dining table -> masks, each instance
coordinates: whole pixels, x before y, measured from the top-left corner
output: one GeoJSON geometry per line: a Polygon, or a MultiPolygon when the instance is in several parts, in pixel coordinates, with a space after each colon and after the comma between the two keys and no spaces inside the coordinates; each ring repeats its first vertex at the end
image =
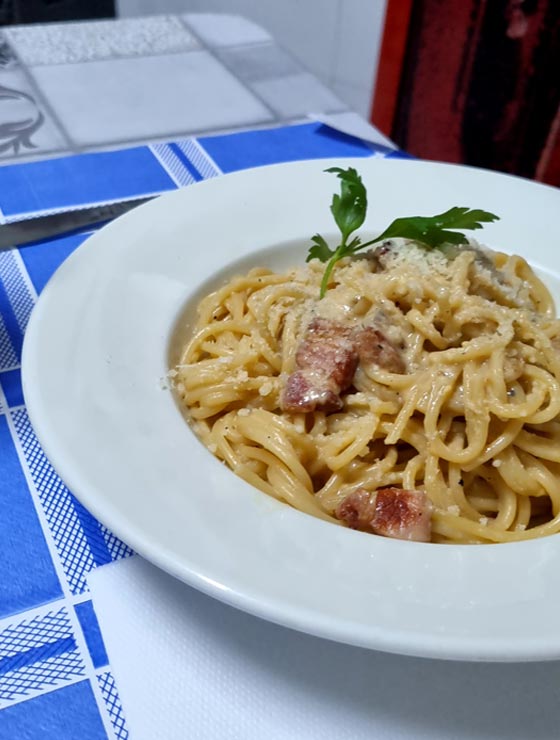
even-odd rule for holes
{"type": "MultiPolygon", "coordinates": [[[[303,740],[461,738],[557,738],[560,715],[560,667],[558,662],[497,664],[435,660],[387,654],[314,637],[263,620],[212,599],[148,563],[88,511],[57,474],[34,433],[26,407],[21,378],[22,349],[28,322],[40,295],[59,266],[104,224],[98,224],[0,250],[0,740],[134,740],[299,738],[303,740]]],[[[282,163],[333,158],[405,158],[409,157],[367,121],[358,116],[275,42],[269,32],[238,15],[185,14],[90,22],[6,27],[0,31],[0,228],[38,217],[164,194],[245,169],[282,163]]]]}

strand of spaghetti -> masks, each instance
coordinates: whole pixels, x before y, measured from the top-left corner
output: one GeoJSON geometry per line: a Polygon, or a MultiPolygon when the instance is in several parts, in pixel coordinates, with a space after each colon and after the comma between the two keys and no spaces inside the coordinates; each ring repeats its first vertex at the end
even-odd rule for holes
{"type": "Polygon", "coordinates": [[[253,470],[247,465],[243,463],[238,463],[233,469],[236,474],[250,484],[264,493],[285,504],[286,499],[266,480],[258,473],[253,470]]]}
{"type": "Polygon", "coordinates": [[[560,388],[552,376],[536,367],[525,366],[523,379],[531,382],[531,390],[527,393],[522,401],[503,403],[499,402],[495,397],[488,396],[488,406],[490,411],[500,418],[505,419],[523,419],[528,422],[535,418],[545,422],[557,415],[560,404],[557,400],[552,398],[551,393],[556,387],[560,388]],[[544,403],[547,396],[551,399],[549,406],[538,413],[544,403]]]}
{"type": "Polygon", "coordinates": [[[495,436],[492,440],[488,441],[484,450],[469,463],[463,463],[463,471],[470,471],[475,469],[484,463],[492,459],[498,459],[501,452],[509,447],[514,443],[524,423],[522,419],[510,419],[504,426],[499,434],[495,436]]]}
{"type": "Polygon", "coordinates": [[[283,283],[268,286],[252,293],[247,300],[248,311],[253,315],[257,323],[261,325],[266,325],[273,310],[277,311],[279,315],[288,311],[291,306],[297,301],[302,301],[311,298],[315,287],[309,284],[291,282],[281,282],[283,283]]]}
{"type": "Polygon", "coordinates": [[[422,454],[417,454],[408,461],[402,475],[402,485],[405,490],[413,490],[417,488],[417,481],[422,480],[425,473],[425,456],[422,454]]]}
{"type": "Polygon", "coordinates": [[[526,429],[522,429],[517,436],[515,442],[516,447],[531,454],[536,457],[556,463],[560,463],[560,432],[551,437],[544,437],[529,431],[526,429]]]}
{"type": "MultiPolygon", "coordinates": [[[[429,355],[427,359],[428,363],[433,364],[447,364],[456,363],[463,364],[471,360],[483,360],[490,356],[495,349],[497,340],[493,333],[490,337],[476,337],[465,342],[462,347],[444,349],[439,352],[435,352],[429,355]]],[[[509,327],[501,327],[501,343],[506,344],[512,340],[515,332],[511,326],[509,327]]]]}
{"type": "Polygon", "coordinates": [[[247,297],[246,292],[241,293],[237,292],[232,292],[224,302],[224,304],[233,321],[242,321],[246,316],[247,297]]]}
{"type": "Polygon", "coordinates": [[[560,412],[560,384],[556,378],[551,373],[544,369],[536,366],[529,366],[526,371],[526,375],[533,380],[535,386],[540,383],[546,399],[547,395],[549,401],[548,405],[531,414],[527,418],[527,423],[534,424],[541,424],[552,420],[557,417],[560,412]]]}
{"type": "Polygon", "coordinates": [[[451,272],[451,284],[449,294],[449,304],[452,309],[456,309],[464,304],[465,294],[465,286],[469,281],[469,272],[475,259],[474,253],[470,252],[466,252],[457,256],[453,263],[453,268],[451,272]]]}
{"type": "Polygon", "coordinates": [[[230,403],[242,400],[246,395],[246,390],[241,382],[237,384],[227,382],[208,386],[198,387],[188,392],[186,396],[190,404],[200,403],[200,412],[205,406],[205,410],[212,414],[217,413],[216,407],[220,406],[222,407],[230,403]]]}
{"type": "MultiPolygon", "coordinates": [[[[313,497],[292,472],[273,454],[263,449],[242,444],[239,448],[240,458],[254,459],[263,462],[266,468],[266,477],[269,483],[269,488],[274,491],[274,497],[288,503],[294,507],[311,514],[325,519],[332,520],[315,501],[313,497]]],[[[236,470],[240,469],[241,462],[236,470]]]]}
{"type": "Polygon", "coordinates": [[[511,533],[491,528],[479,522],[475,522],[469,519],[455,516],[453,514],[437,511],[432,516],[432,531],[434,535],[438,535],[448,542],[452,542],[457,541],[458,537],[463,538],[470,538],[470,542],[504,542],[522,538],[516,533],[511,533]]]}
{"type": "Polygon", "coordinates": [[[525,530],[530,522],[532,512],[531,501],[528,496],[518,495],[517,500],[517,514],[512,526],[513,531],[525,530]]]}
{"type": "Polygon", "coordinates": [[[294,315],[287,314],[283,326],[281,341],[282,349],[282,363],[280,371],[283,374],[289,374],[294,369],[296,350],[299,340],[298,331],[300,323],[299,318],[294,315]]]}
{"type": "Polygon", "coordinates": [[[460,367],[442,367],[431,373],[431,387],[427,395],[426,402],[423,406],[424,418],[424,428],[427,440],[441,439],[440,419],[442,412],[442,408],[452,393],[460,372],[460,367]]]}
{"type": "Polygon", "coordinates": [[[521,462],[547,493],[550,499],[554,516],[560,513],[560,482],[557,473],[554,473],[544,465],[542,461],[523,451],[519,451],[519,455],[521,462]]]}
{"type": "Polygon", "coordinates": [[[498,347],[488,358],[489,370],[487,389],[488,404],[494,403],[493,409],[499,404],[505,408],[509,406],[507,391],[507,387],[504,370],[506,362],[506,346],[498,347]]]}
{"type": "MultiPolygon", "coordinates": [[[[358,478],[359,487],[372,492],[382,487],[395,485],[402,482],[402,474],[396,472],[394,468],[397,457],[396,450],[390,450],[386,457],[367,467],[358,478]]],[[[323,487],[319,489],[315,495],[316,500],[329,512],[333,512],[349,493],[357,487],[356,481],[353,476],[350,480],[344,474],[334,473],[329,478],[323,487]]]]}
{"type": "Polygon", "coordinates": [[[442,350],[448,347],[448,342],[435,327],[433,322],[438,313],[438,308],[435,304],[423,315],[418,309],[412,308],[407,315],[407,320],[414,329],[422,336],[429,340],[437,349],[442,350]]]}
{"type": "Polygon", "coordinates": [[[526,260],[517,255],[507,255],[496,253],[496,262],[498,267],[502,267],[506,275],[514,276],[521,279],[524,283],[530,286],[532,299],[540,313],[546,314],[552,316],[554,312],[554,303],[550,293],[544,284],[529,265],[526,260]]]}
{"type": "Polygon", "coordinates": [[[186,389],[193,389],[199,386],[209,386],[221,381],[247,365],[252,363],[257,359],[257,354],[249,354],[241,351],[234,356],[215,358],[202,359],[188,366],[184,365],[179,366],[179,369],[186,372],[182,373],[183,377],[182,383],[186,389]]]}
{"type": "Polygon", "coordinates": [[[448,483],[450,491],[452,495],[453,501],[452,505],[458,507],[460,515],[476,521],[480,520],[480,510],[469,500],[465,494],[464,485],[463,472],[457,464],[450,463],[448,467],[448,483]]]}
{"type": "Polygon", "coordinates": [[[489,472],[487,478],[492,485],[498,496],[498,510],[495,519],[489,523],[489,527],[499,529],[507,530],[512,526],[517,514],[517,502],[518,498],[515,492],[494,472],[489,472]]]}
{"type": "Polygon", "coordinates": [[[463,367],[463,381],[465,401],[464,415],[465,419],[465,434],[468,445],[461,450],[454,450],[438,436],[430,437],[430,452],[448,461],[463,465],[469,462],[481,453],[486,444],[490,419],[488,411],[480,402],[480,398],[484,398],[484,375],[480,373],[480,369],[477,363],[468,360],[463,367]]]}
{"type": "Polygon", "coordinates": [[[481,477],[491,486],[498,499],[498,504],[495,517],[488,522],[488,527],[492,529],[497,529],[508,530],[512,525],[517,513],[517,495],[498,474],[495,468],[486,465],[479,468],[478,475],[481,477]]]}
{"type": "MultiPolygon", "coordinates": [[[[420,454],[425,454],[428,449],[428,441],[425,436],[423,424],[417,419],[411,417],[406,425],[403,429],[402,434],[398,441],[400,443],[405,443],[411,446],[420,454]]],[[[381,420],[378,427],[378,431],[384,438],[387,445],[387,438],[394,428],[394,422],[391,420],[381,420]]]]}
{"type": "Polygon", "coordinates": [[[415,410],[426,388],[431,386],[429,385],[432,374],[428,371],[423,373],[419,382],[410,388],[407,394],[404,402],[386,437],[386,444],[391,445],[399,441],[403,436],[405,427],[415,410]]]}
{"type": "Polygon", "coordinates": [[[439,458],[431,454],[427,454],[425,460],[425,468],[424,483],[426,490],[430,490],[430,498],[437,508],[446,510],[452,505],[452,501],[442,476],[439,458]]]}
{"type": "Polygon", "coordinates": [[[286,428],[279,424],[278,417],[261,409],[254,409],[248,416],[237,416],[236,425],[245,438],[259,444],[278,458],[296,477],[308,491],[313,491],[313,486],[309,474],[300,461],[293,446],[286,437],[286,428]]]}
{"type": "Polygon", "coordinates": [[[495,459],[494,464],[500,476],[509,487],[518,494],[522,494],[526,496],[540,496],[545,493],[544,489],[532,473],[531,469],[526,467],[521,460],[519,455],[525,454],[512,446],[505,450],[495,459]]]}
{"type": "MultiPolygon", "coordinates": [[[[519,331],[523,336],[528,349],[534,353],[536,349],[539,356],[532,360],[549,367],[556,379],[560,379],[560,355],[551,338],[548,334],[549,331],[557,340],[560,330],[560,321],[556,319],[548,326],[546,331],[536,326],[534,321],[522,314],[515,318],[519,326],[519,331]]],[[[531,361],[530,355],[526,360],[531,361]]]]}
{"type": "MultiPolygon", "coordinates": [[[[453,463],[448,463],[447,468],[447,485],[452,502],[451,507],[458,511],[460,516],[465,516],[477,522],[480,517],[480,512],[475,508],[471,504],[466,497],[464,487],[465,483],[461,466],[453,463]]],[[[449,443],[450,449],[457,450],[461,450],[464,445],[464,434],[457,429],[457,425],[453,423],[450,428],[449,436],[450,440],[449,443]]]]}
{"type": "Polygon", "coordinates": [[[216,455],[227,463],[230,468],[234,469],[237,462],[237,457],[232,446],[226,437],[228,430],[228,425],[233,421],[231,413],[216,420],[211,428],[209,436],[209,447],[214,450],[216,455]]]}
{"type": "Polygon", "coordinates": [[[274,340],[265,336],[255,328],[251,334],[253,345],[260,355],[269,365],[275,373],[279,373],[281,369],[282,361],[281,353],[278,347],[272,346],[274,340]]]}
{"type": "Polygon", "coordinates": [[[222,322],[216,322],[203,327],[198,330],[187,346],[181,359],[179,364],[188,365],[192,362],[191,356],[193,352],[200,343],[211,336],[215,338],[226,332],[235,332],[238,334],[245,334],[250,335],[253,327],[249,322],[241,321],[235,321],[229,319],[222,322]]]}
{"type": "Polygon", "coordinates": [[[262,286],[271,283],[285,282],[285,277],[269,270],[265,268],[253,268],[248,274],[243,276],[239,275],[233,277],[220,288],[202,299],[198,306],[197,311],[201,323],[205,324],[209,323],[216,318],[215,311],[221,309],[225,304],[229,296],[233,293],[241,292],[255,287],[255,285],[262,286]]]}
{"type": "Polygon", "coordinates": [[[317,446],[330,470],[335,471],[350,464],[355,457],[365,454],[368,448],[368,444],[374,436],[379,420],[374,414],[366,414],[360,418],[354,419],[348,428],[336,434],[331,434],[326,438],[317,441],[317,446]]]}
{"type": "Polygon", "coordinates": [[[485,541],[498,542],[510,542],[528,540],[556,534],[560,531],[560,514],[544,524],[538,525],[525,530],[504,531],[488,526],[484,526],[467,519],[462,519],[440,512],[434,512],[433,517],[433,531],[452,540],[455,529],[478,538],[481,542],[485,541]]]}
{"type": "Polygon", "coordinates": [[[298,491],[301,495],[298,496],[294,507],[304,512],[333,523],[342,524],[337,518],[332,517],[319,506],[318,506],[313,497],[309,492],[301,488],[294,488],[292,484],[292,480],[285,468],[277,465],[269,467],[267,473],[270,483],[276,491],[280,493],[287,501],[294,497],[298,491]]]}

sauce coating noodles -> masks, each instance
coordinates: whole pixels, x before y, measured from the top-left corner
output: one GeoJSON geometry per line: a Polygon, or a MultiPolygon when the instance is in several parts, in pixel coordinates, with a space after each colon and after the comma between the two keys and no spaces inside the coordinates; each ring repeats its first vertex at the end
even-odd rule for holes
{"type": "Polygon", "coordinates": [[[346,497],[358,488],[371,492],[389,486],[425,491],[432,503],[432,542],[473,543],[504,542],[554,534],[560,529],[560,327],[550,293],[522,258],[484,250],[476,246],[428,251],[418,244],[394,241],[378,254],[343,260],[336,266],[325,298],[318,300],[323,265],[314,259],[308,265],[279,274],[259,267],[232,279],[200,302],[195,330],[173,374],[176,391],[188,409],[194,430],[207,447],[237,474],[266,493],[308,514],[340,524],[335,513],[346,497]],[[352,326],[376,326],[402,354],[405,372],[394,372],[379,365],[359,363],[350,386],[342,395],[343,407],[338,411],[283,412],[281,397],[308,325],[318,317],[352,326]]]}

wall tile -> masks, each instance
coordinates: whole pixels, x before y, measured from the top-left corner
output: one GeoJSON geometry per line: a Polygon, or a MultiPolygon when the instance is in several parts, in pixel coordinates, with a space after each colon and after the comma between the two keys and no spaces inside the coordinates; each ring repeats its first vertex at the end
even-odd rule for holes
{"type": "Polygon", "coordinates": [[[384,21],[386,0],[342,0],[335,46],[335,55],[332,73],[332,82],[344,82],[356,87],[372,89],[375,77],[384,21]]]}
{"type": "Polygon", "coordinates": [[[354,111],[369,121],[371,106],[372,88],[368,85],[356,85],[346,82],[336,81],[330,86],[334,93],[347,105],[354,111]]]}

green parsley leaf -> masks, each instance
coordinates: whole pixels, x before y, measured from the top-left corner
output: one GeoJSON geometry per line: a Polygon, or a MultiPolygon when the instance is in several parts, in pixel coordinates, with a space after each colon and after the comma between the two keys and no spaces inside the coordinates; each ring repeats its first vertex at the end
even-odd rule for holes
{"type": "Polygon", "coordinates": [[[465,244],[469,242],[464,234],[455,232],[456,229],[467,229],[474,230],[483,228],[482,223],[495,221],[499,218],[493,214],[477,209],[470,209],[466,207],[454,207],[443,213],[432,217],[425,217],[417,216],[397,219],[374,241],[381,241],[387,239],[398,237],[406,238],[421,242],[427,246],[437,247],[445,243],[458,244],[465,244]]]}
{"type": "Polygon", "coordinates": [[[306,262],[308,262],[312,259],[316,258],[325,263],[334,254],[334,250],[331,250],[326,241],[321,235],[317,234],[310,239],[314,242],[314,246],[310,247],[306,262]]]}
{"type": "Polygon", "coordinates": [[[360,176],[354,168],[343,169],[336,167],[326,169],[326,172],[335,173],[341,181],[341,193],[333,196],[331,211],[336,223],[340,230],[344,241],[348,238],[350,234],[361,226],[365,220],[367,209],[367,193],[360,176]]]}
{"type": "Polygon", "coordinates": [[[341,234],[340,244],[333,250],[321,235],[317,234],[312,237],[313,244],[309,249],[306,261],[317,259],[327,263],[321,284],[320,297],[324,297],[335,264],[341,259],[371,245],[393,238],[405,238],[419,242],[430,248],[436,248],[446,244],[467,244],[468,240],[464,234],[456,229],[465,229],[474,230],[483,228],[482,224],[498,220],[498,216],[482,210],[465,207],[454,207],[443,213],[432,217],[416,216],[396,219],[376,238],[364,243],[356,236],[348,243],[349,236],[364,223],[367,211],[367,193],[360,176],[354,168],[342,169],[337,166],[324,171],[336,174],[341,181],[341,192],[333,196],[331,207],[332,214],[341,234]]]}

